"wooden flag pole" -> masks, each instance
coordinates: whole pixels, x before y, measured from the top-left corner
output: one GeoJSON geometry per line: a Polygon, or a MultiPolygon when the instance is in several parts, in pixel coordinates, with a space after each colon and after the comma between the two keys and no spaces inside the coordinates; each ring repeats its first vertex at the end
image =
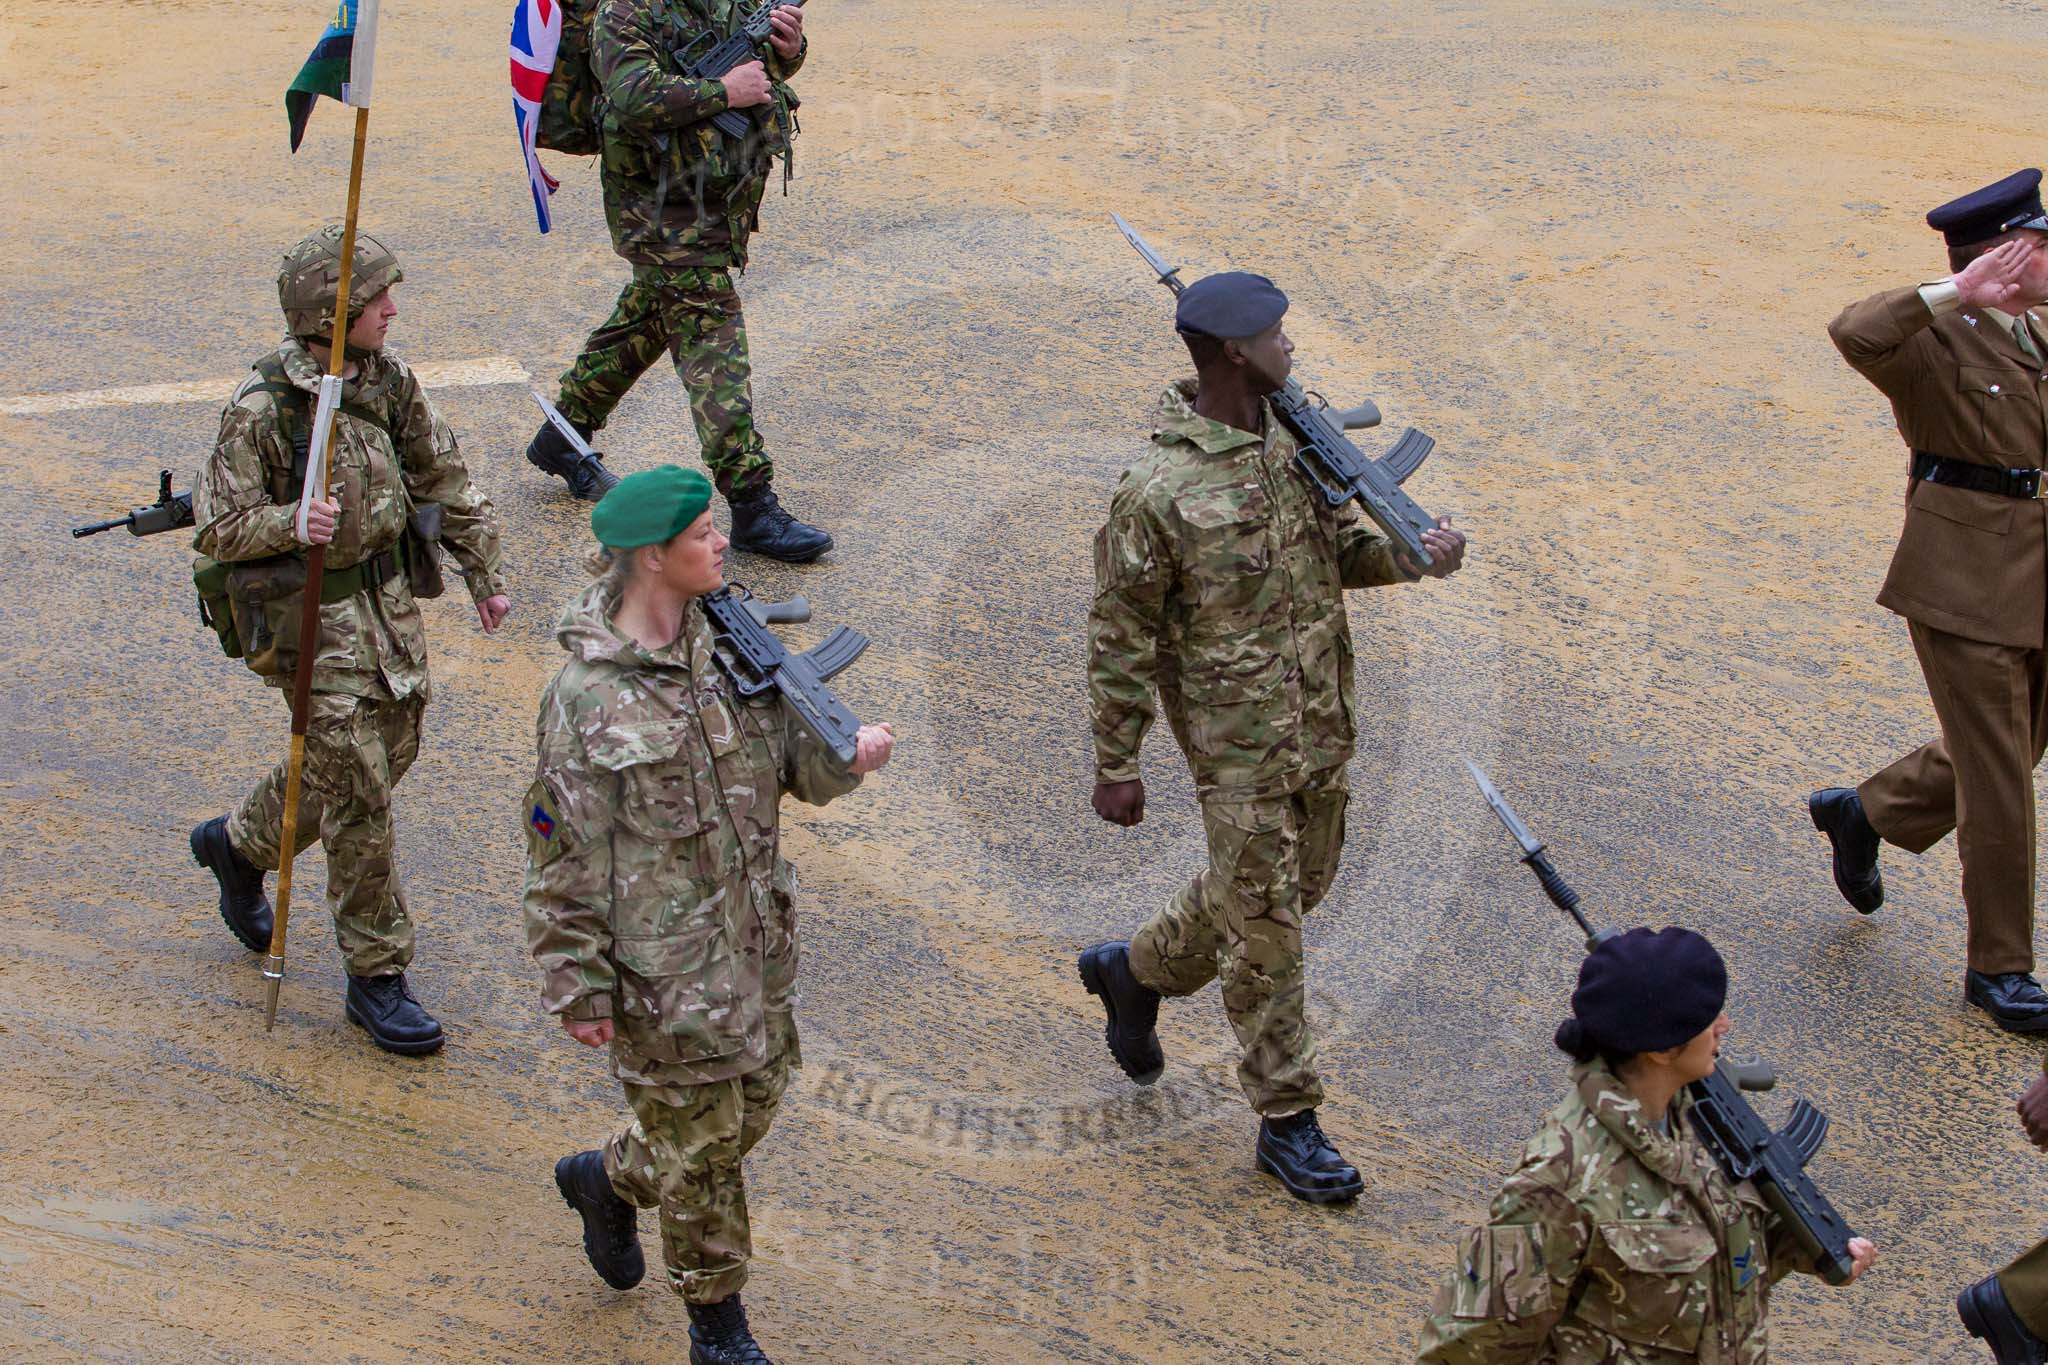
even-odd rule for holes
{"type": "MultiPolygon", "coordinates": [[[[317,543],[309,548],[300,619],[299,648],[292,694],[292,717],[281,834],[278,892],[271,940],[263,971],[266,989],[265,1032],[273,1030],[284,971],[286,941],[314,663],[320,637],[321,589],[327,545],[317,543]]],[[[355,108],[354,136],[328,373],[338,379],[344,376],[350,291],[353,283],[353,259],[366,148],[369,111],[366,103],[355,108]]],[[[333,454],[338,422],[330,425],[320,467],[323,472],[322,500],[329,500],[333,489],[333,454]]]]}

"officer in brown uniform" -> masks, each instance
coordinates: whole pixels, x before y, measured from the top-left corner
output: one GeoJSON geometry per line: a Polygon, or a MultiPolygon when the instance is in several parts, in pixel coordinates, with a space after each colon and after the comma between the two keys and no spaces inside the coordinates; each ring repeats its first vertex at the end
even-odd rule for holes
{"type": "Polygon", "coordinates": [[[2048,996],[2034,977],[2035,768],[2048,744],[2048,652],[2044,652],[2044,615],[2048,615],[2048,533],[2043,466],[2048,460],[2048,316],[2029,311],[2048,300],[2048,215],[2042,210],[2040,170],[2027,170],[1942,206],[1926,217],[1948,240],[1951,277],[1881,292],[1844,310],[1828,329],[1843,357],[1891,400],[1898,428],[1911,452],[1903,531],[1878,602],[1906,618],[1940,725],[1940,735],[1860,784],[1814,792],[1809,802],[1813,823],[1831,840],[1837,889],[1866,915],[1882,905],[1879,840],[1918,853],[1956,831],[1968,928],[1967,998],[2010,1032],[2048,1032],[2048,996]]]}
{"type": "MultiPolygon", "coordinates": [[[[1958,1312],[1971,1335],[1986,1341],[2000,1365],[2048,1365],[2048,1238],[2044,1238],[2006,1267],[1966,1289],[1957,1299],[1958,1312]]],[[[2035,1078],[2016,1106],[2025,1135],[2037,1147],[2048,1151],[2048,1074],[2035,1078]]]]}

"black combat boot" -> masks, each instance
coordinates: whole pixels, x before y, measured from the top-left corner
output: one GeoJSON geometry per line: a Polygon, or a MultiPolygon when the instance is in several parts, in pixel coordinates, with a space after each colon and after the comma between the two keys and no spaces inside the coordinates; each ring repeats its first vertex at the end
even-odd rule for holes
{"type": "Polygon", "coordinates": [[[1318,1205],[1352,1201],[1364,1187],[1358,1170],[1343,1159],[1321,1130],[1313,1107],[1290,1116],[1263,1119],[1256,1145],[1257,1164],[1261,1170],[1276,1177],[1295,1197],[1318,1205]]]}
{"type": "Polygon", "coordinates": [[[827,532],[798,520],[784,508],[770,485],[763,484],[728,495],[732,519],[731,542],[735,548],[788,563],[809,563],[833,548],[833,539],[827,532]]]}
{"type": "Polygon", "coordinates": [[[1156,1083],[1165,1066],[1155,1027],[1161,995],[1140,983],[1131,972],[1126,941],[1097,944],[1079,955],[1079,974],[1087,990],[1100,998],[1107,1012],[1105,1039],[1112,1056],[1126,1075],[1142,1086],[1156,1083]]]}
{"type": "Polygon", "coordinates": [[[1833,876],[1839,892],[1854,909],[1869,915],[1883,904],[1884,894],[1879,866],[1880,837],[1868,821],[1855,789],[1831,788],[1814,792],[1809,798],[1809,812],[1814,826],[1828,837],[1833,851],[1833,876]]]}
{"type": "Polygon", "coordinates": [[[2035,1336],[2012,1309],[1995,1275],[1985,1278],[1963,1291],[1956,1301],[1957,1312],[1970,1335],[1986,1341],[1999,1365],[2048,1365],[2048,1344],[2035,1336]]]}
{"type": "Polygon", "coordinates": [[[753,1337],[739,1295],[735,1294],[714,1304],[703,1305],[692,1303],[687,1305],[690,1318],[690,1365],[773,1365],[771,1361],[753,1337]]]}
{"type": "Polygon", "coordinates": [[[440,1024],[422,1008],[410,990],[403,973],[372,977],[350,976],[344,1004],[349,1021],[367,1030],[373,1042],[384,1050],[404,1055],[420,1055],[440,1050],[445,1040],[440,1024]]]}
{"type": "Polygon", "coordinates": [[[1986,1011],[2001,1029],[2009,1032],[2030,1034],[2048,1032],[2048,994],[2033,975],[2025,973],[1986,974],[1970,970],[1966,972],[1966,1001],[1986,1011]]]}
{"type": "Polygon", "coordinates": [[[227,817],[218,817],[192,829],[189,843],[196,862],[213,872],[220,886],[220,916],[242,944],[251,951],[266,952],[271,942],[274,910],[264,891],[264,873],[233,848],[226,831],[227,817]]]}
{"type": "MultiPolygon", "coordinates": [[[[531,464],[547,473],[563,478],[574,496],[584,500],[596,501],[620,481],[603,463],[601,454],[581,455],[551,422],[544,422],[527,448],[526,456],[531,464]]],[[[572,420],[571,424],[588,441],[591,432],[572,420]]]]}
{"type": "Polygon", "coordinates": [[[637,1209],[616,1194],[605,1171],[602,1153],[592,1150],[560,1159],[555,1165],[555,1182],[564,1200],[581,1216],[584,1228],[583,1242],[588,1260],[603,1280],[616,1290],[629,1290],[644,1278],[645,1261],[637,1236],[637,1209]]]}

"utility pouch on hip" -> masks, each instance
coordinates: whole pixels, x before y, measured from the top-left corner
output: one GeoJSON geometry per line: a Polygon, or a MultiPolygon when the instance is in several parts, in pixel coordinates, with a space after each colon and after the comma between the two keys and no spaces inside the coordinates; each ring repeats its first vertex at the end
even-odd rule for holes
{"type": "Polygon", "coordinates": [[[198,556],[194,561],[192,575],[198,599],[199,619],[203,625],[214,631],[226,657],[239,658],[243,656],[243,645],[236,623],[228,590],[228,566],[205,556],[198,556]]]}
{"type": "Polygon", "coordinates": [[[291,671],[296,662],[299,598],[307,581],[307,564],[300,555],[288,553],[223,566],[226,593],[245,665],[260,676],[273,677],[291,671]]]}
{"type": "Polygon", "coordinates": [[[438,598],[445,593],[445,581],[441,565],[441,544],[444,516],[443,505],[431,501],[413,505],[403,538],[404,565],[412,594],[416,599],[438,598]]]}

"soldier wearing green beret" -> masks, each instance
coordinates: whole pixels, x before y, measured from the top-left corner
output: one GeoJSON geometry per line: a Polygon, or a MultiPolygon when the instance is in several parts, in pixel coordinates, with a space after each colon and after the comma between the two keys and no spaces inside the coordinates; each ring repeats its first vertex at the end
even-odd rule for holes
{"type": "Polygon", "coordinates": [[[1108,822],[1132,827],[1145,817],[1139,752],[1155,718],[1154,693],[1192,770],[1208,842],[1209,865],[1127,942],[1101,943],[1081,954],[1080,977],[1108,1009],[1107,1042],[1117,1064],[1140,1085],[1155,1081],[1165,1066],[1154,1027],[1161,996],[1186,996],[1221,978],[1223,1005],[1242,1048],[1239,1083],[1261,1120],[1254,1159],[1298,1199],[1342,1203],[1362,1191],[1361,1177],[1323,1134],[1316,1111],[1324,1095],[1307,1017],[1302,919],[1330,888],[1342,844],[1355,730],[1353,654],[1343,590],[1446,576],[1461,567],[1465,537],[1445,523],[1423,535],[1434,562],[1425,569],[1405,559],[1349,505],[1333,510],[1295,465],[1296,444],[1266,401],[1290,372],[1292,347],[1281,326],[1287,297],[1264,277],[1230,271],[1200,280],[1181,293],[1175,320],[1199,373],[1163,394],[1149,452],[1122,477],[1095,543],[1095,596],[1090,616],[1089,680],[1096,754],[1095,811],[1108,822]]]}
{"type": "Polygon", "coordinates": [[[530,850],[524,908],[530,949],[544,972],[543,1004],[580,1043],[608,1048],[635,1118],[603,1147],[563,1158],[555,1167],[558,1190],[584,1220],[584,1247],[595,1270],[615,1288],[630,1288],[644,1273],[634,1209],[658,1207],[670,1283],[688,1304],[693,1365],[765,1361],[740,1304],[751,1248],[741,1161],[766,1132],[800,1054],[792,1007],[797,957],[794,871],[779,854],[779,803],[785,792],[819,805],[846,792],[888,761],[894,741],[889,725],[863,726],[850,770],[787,719],[773,696],[741,700],[714,659],[715,640],[697,599],[722,587],[726,545],[707,510],[713,487],[701,473],[669,466],[627,477],[593,510],[592,525],[609,565],[563,614],[556,636],[570,657],[544,694],[538,724],[539,768],[521,811],[530,850]]]}
{"type": "MultiPolygon", "coordinates": [[[[416,598],[439,594],[442,548],[459,564],[483,631],[494,631],[508,613],[493,504],[475,487],[451,431],[408,366],[384,345],[402,272],[393,254],[366,232],[355,237],[341,406],[335,417],[333,494],[297,518],[317,391],[329,364],[329,339],[339,285],[342,228],[333,224],[301,241],[285,257],[276,285],[290,336],[254,365],[223,412],[219,440],[194,489],[195,547],[223,571],[242,658],[272,686],[285,689],[297,667],[305,557],[310,544],[327,545],[295,850],[323,843],[328,863],[327,898],[349,977],[344,1010],[381,1049],[403,1054],[431,1053],[443,1045],[443,1030],[414,997],[404,973],[414,954],[414,926],[397,871],[391,795],[419,751],[422,714],[430,693],[424,625],[416,598]],[[438,527],[438,549],[419,530],[438,527]]],[[[232,814],[205,822],[190,833],[193,856],[219,880],[221,916],[252,952],[269,947],[273,913],[262,882],[280,862],[286,769],[281,761],[232,814]]]]}
{"type": "MultiPolygon", "coordinates": [[[[1727,1032],[1725,963],[1705,938],[1686,929],[1638,929],[1603,940],[1587,956],[1556,1045],[1573,1058],[1571,1093],[1546,1117],[1492,1206],[1487,1223],[1466,1233],[1422,1333],[1420,1365],[1605,1365],[1616,1360],[1658,1365],[1704,1360],[1762,1365],[1768,1358],[1766,1319],[1772,1285],[1792,1270],[1812,1270],[1790,1230],[1748,1180],[1732,1184],[1691,1128],[1688,1086],[1712,1073],[1727,1032]]],[[[1851,1238],[1852,1278],[1860,1277],[1876,1256],[1869,1240],[1851,1238]]]]}

